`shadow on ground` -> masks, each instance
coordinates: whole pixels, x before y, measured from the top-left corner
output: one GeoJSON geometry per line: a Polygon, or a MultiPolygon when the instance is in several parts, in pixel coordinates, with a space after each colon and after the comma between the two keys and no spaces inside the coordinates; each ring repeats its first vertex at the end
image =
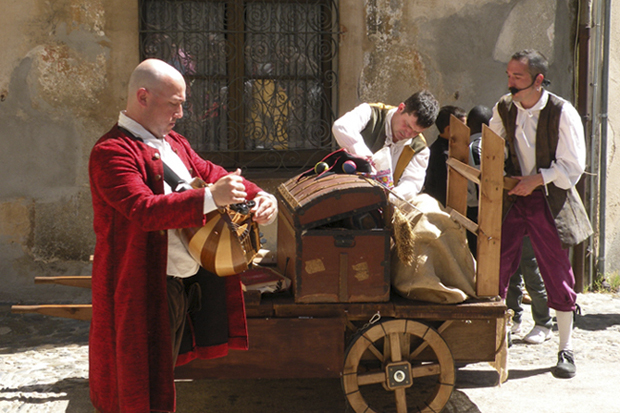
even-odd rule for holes
{"type": "Polygon", "coordinates": [[[40,405],[40,411],[50,411],[48,406],[54,403],[63,406],[62,412],[67,413],[89,413],[93,411],[92,403],[90,403],[88,381],[84,379],[68,378],[52,384],[45,384],[24,386],[16,388],[4,388],[0,390],[0,405],[4,402],[21,405],[16,411],[38,411],[34,408],[40,405]]]}
{"type": "Polygon", "coordinates": [[[595,331],[604,330],[608,328],[613,326],[620,325],[620,314],[587,314],[585,315],[580,315],[576,316],[575,323],[575,327],[583,330],[590,331],[595,331]]]}
{"type": "Polygon", "coordinates": [[[84,345],[88,344],[88,336],[90,323],[85,321],[51,317],[38,314],[11,314],[10,306],[0,305],[0,354],[13,352],[45,345],[57,346],[71,344],[84,345]]]}

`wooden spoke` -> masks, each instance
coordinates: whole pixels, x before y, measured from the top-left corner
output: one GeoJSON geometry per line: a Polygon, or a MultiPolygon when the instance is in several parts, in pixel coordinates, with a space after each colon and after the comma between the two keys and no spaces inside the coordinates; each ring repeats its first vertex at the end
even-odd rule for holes
{"type": "Polygon", "coordinates": [[[370,345],[368,348],[369,351],[374,355],[375,355],[378,360],[383,362],[384,358],[384,356],[374,345],[370,345]]]}
{"type": "Polygon", "coordinates": [[[404,388],[401,388],[394,391],[395,395],[395,399],[396,403],[397,413],[407,413],[407,408],[406,393],[404,388]]]}
{"type": "Polygon", "coordinates": [[[401,334],[395,333],[391,333],[389,337],[390,348],[391,354],[391,359],[394,363],[395,362],[401,361],[402,357],[401,350],[401,345],[400,338],[401,334]]]}
{"type": "Polygon", "coordinates": [[[374,384],[383,383],[386,379],[385,372],[377,372],[371,373],[361,374],[357,376],[359,386],[374,384]]]}
{"type": "Polygon", "coordinates": [[[411,374],[413,378],[416,378],[429,376],[436,375],[441,373],[441,366],[438,364],[424,364],[411,369],[411,374]]]}
{"type": "MultiPolygon", "coordinates": [[[[373,325],[352,341],[346,353],[342,380],[344,392],[348,403],[355,412],[381,413],[385,405],[399,413],[414,411],[425,413],[435,413],[441,411],[449,399],[454,387],[455,377],[454,361],[451,352],[440,333],[420,322],[409,320],[388,320],[373,325]],[[379,352],[379,348],[383,348],[384,353],[379,352]]],[[[445,324],[440,328],[445,330],[445,324]]]]}
{"type": "MultiPolygon", "coordinates": [[[[413,359],[423,351],[427,347],[429,343],[428,342],[424,342],[419,346],[409,355],[409,359],[413,359]]],[[[448,326],[452,324],[453,320],[449,320],[447,321],[446,321],[439,327],[437,331],[441,334],[448,326]]]]}

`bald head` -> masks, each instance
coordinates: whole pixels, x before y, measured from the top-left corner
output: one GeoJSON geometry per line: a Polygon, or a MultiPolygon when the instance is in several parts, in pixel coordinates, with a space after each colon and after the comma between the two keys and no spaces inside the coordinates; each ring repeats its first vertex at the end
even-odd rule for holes
{"type": "Polygon", "coordinates": [[[172,66],[161,60],[157,59],[147,59],[140,63],[134,70],[129,80],[128,91],[128,101],[135,97],[138,90],[142,88],[152,91],[159,91],[165,86],[177,82],[184,82],[184,79],[180,72],[172,66]]]}
{"type": "Polygon", "coordinates": [[[162,137],[168,134],[177,121],[183,117],[183,104],[185,100],[185,92],[186,86],[184,78],[178,70],[163,61],[156,59],[147,59],[139,64],[134,70],[129,80],[126,115],[142,125],[157,137],[162,137]]]}

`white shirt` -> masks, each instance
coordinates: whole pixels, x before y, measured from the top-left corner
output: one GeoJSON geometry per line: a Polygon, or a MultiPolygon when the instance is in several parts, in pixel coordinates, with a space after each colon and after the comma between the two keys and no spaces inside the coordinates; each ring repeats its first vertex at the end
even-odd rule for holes
{"type": "MultiPolygon", "coordinates": [[[[552,182],[561,189],[568,189],[578,182],[585,169],[586,151],[583,127],[579,113],[569,102],[555,95],[564,102],[560,119],[558,144],[556,150],[556,158],[548,168],[541,168],[536,172],[536,134],[539,116],[541,111],[546,105],[551,93],[544,89],[540,99],[532,108],[524,109],[520,103],[514,102],[517,108],[515,148],[523,176],[534,175],[540,171],[545,185],[552,182]]],[[[490,128],[501,137],[506,138],[506,133],[496,105],[493,110],[493,116],[490,122],[490,128]]]]}
{"type": "MultiPolygon", "coordinates": [[[[158,150],[162,161],[166,163],[180,178],[189,183],[192,179],[191,175],[185,165],[176,153],[172,149],[169,143],[164,138],[157,138],[141,125],[121,112],[118,121],[119,126],[127,130],[137,137],[141,138],[145,144],[158,150]]],[[[199,264],[194,260],[187,250],[180,238],[176,229],[168,229],[168,246],[167,275],[179,277],[183,278],[190,277],[196,274],[199,268],[199,264]]],[[[211,212],[217,208],[210,191],[205,190],[204,213],[211,212]]],[[[164,182],[164,193],[168,194],[172,193],[172,189],[168,184],[164,182]]]]}
{"type": "MultiPolygon", "coordinates": [[[[356,156],[366,158],[374,155],[365,143],[361,133],[370,120],[372,112],[371,106],[367,103],[363,103],[336,120],[332,128],[333,135],[340,146],[356,156]]],[[[429,148],[425,148],[417,153],[405,168],[398,184],[393,190],[396,194],[406,199],[411,199],[420,192],[423,186],[430,153],[429,148]]],[[[411,144],[412,139],[401,141],[394,143],[391,127],[391,118],[398,108],[394,108],[386,114],[386,139],[384,147],[390,147],[391,163],[392,174],[404,147],[411,144]]]]}

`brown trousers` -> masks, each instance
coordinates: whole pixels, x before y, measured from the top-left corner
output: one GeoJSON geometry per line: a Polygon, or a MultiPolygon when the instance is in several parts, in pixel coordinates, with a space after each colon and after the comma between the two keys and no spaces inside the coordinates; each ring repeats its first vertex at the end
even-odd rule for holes
{"type": "Polygon", "coordinates": [[[171,277],[167,277],[167,291],[172,343],[173,359],[173,367],[175,366],[179,351],[186,321],[189,302],[182,279],[171,277]]]}

